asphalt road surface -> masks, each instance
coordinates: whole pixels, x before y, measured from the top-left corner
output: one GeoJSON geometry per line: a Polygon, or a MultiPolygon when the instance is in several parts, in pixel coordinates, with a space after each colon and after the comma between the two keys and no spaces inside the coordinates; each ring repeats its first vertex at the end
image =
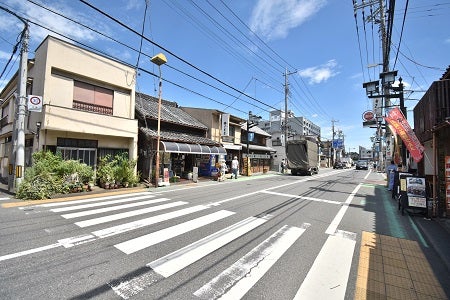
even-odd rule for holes
{"type": "MultiPolygon", "coordinates": [[[[335,170],[327,169],[314,176],[269,175],[256,178],[246,178],[145,190],[128,194],[92,196],[76,200],[69,198],[43,204],[3,206],[0,210],[0,294],[2,299],[218,299],[356,299],[361,296],[362,260],[366,237],[383,240],[389,237],[418,246],[422,255],[431,255],[420,250],[427,247],[426,242],[419,232],[407,218],[399,215],[384,186],[381,174],[363,170],[335,170]]],[[[449,274],[440,270],[432,273],[436,299],[446,299],[446,289],[439,286],[449,274]]],[[[438,261],[432,262],[430,268],[440,265],[438,261]]],[[[368,300],[371,294],[364,289],[364,294],[368,300]]],[[[390,282],[385,276],[385,286],[390,282]]],[[[410,285],[418,286],[412,279],[410,285]]],[[[1,203],[11,202],[4,199],[1,203]]]]}

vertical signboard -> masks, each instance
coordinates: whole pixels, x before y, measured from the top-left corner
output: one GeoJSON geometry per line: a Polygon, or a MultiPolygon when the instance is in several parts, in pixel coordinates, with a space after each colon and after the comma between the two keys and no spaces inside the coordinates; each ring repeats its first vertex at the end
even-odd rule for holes
{"type": "Polygon", "coordinates": [[[425,178],[419,177],[406,177],[406,184],[408,200],[408,205],[411,207],[426,208],[426,191],[425,178]]]}
{"type": "Polygon", "coordinates": [[[222,136],[229,136],[230,134],[229,126],[230,118],[230,114],[222,114],[222,136]]]}

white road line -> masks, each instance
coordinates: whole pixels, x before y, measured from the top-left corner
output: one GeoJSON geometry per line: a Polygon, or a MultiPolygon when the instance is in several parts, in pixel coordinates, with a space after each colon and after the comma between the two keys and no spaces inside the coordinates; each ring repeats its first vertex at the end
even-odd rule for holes
{"type": "Polygon", "coordinates": [[[0,198],[0,202],[1,201],[11,200],[11,198],[7,197],[3,198],[0,198]]]}
{"type": "Polygon", "coordinates": [[[94,197],[89,199],[77,200],[70,201],[60,202],[49,203],[36,205],[38,207],[51,207],[69,205],[84,203],[94,202],[111,199],[123,198],[131,196],[146,195],[153,195],[152,193],[148,192],[138,192],[140,193],[124,194],[107,196],[99,197],[94,197]]]}
{"type": "Polygon", "coordinates": [[[108,283],[108,284],[115,293],[123,299],[129,299],[135,295],[142,291],[146,288],[164,279],[161,275],[157,274],[149,268],[146,270],[142,270],[142,273],[137,276],[131,277],[132,278],[127,277],[121,278],[108,283]]]}
{"type": "Polygon", "coordinates": [[[334,235],[330,235],[315,260],[313,265],[307,275],[294,298],[294,300],[307,299],[333,299],[335,300],[344,299],[352,261],[356,240],[356,234],[339,231],[334,235]]]}
{"type": "Polygon", "coordinates": [[[68,248],[81,244],[96,240],[97,238],[94,236],[89,234],[87,235],[82,235],[68,238],[59,240],[57,242],[66,248],[68,248]]]}
{"type": "Polygon", "coordinates": [[[62,246],[60,243],[54,243],[56,244],[52,244],[36,248],[23,251],[6,255],[0,256],[0,261],[3,261],[19,257],[35,253],[55,248],[62,246]]]}
{"type": "Polygon", "coordinates": [[[80,210],[82,209],[108,205],[120,203],[129,202],[142,199],[152,198],[155,196],[153,195],[143,195],[145,196],[140,196],[128,198],[123,199],[106,201],[87,204],[78,205],[59,208],[52,209],[49,211],[56,212],[62,212],[76,210],[80,210]]]}
{"type": "Polygon", "coordinates": [[[275,263],[306,230],[307,226],[302,226],[302,228],[292,227],[285,225],[271,236],[256,247],[240,259],[227,269],[213,279],[195,292],[193,294],[201,299],[216,299],[220,297],[220,299],[241,299],[254,285],[275,263]]]}
{"type": "Polygon", "coordinates": [[[169,198],[159,198],[161,199],[156,199],[137,202],[135,203],[131,203],[115,206],[111,206],[97,209],[84,211],[73,213],[65,214],[61,215],[63,218],[68,219],[74,218],[91,215],[107,212],[119,210],[134,207],[141,206],[158,203],[170,200],[169,198]]]}
{"type": "Polygon", "coordinates": [[[167,213],[143,219],[115,226],[92,232],[97,237],[103,238],[114,235],[140,228],[161,222],[176,218],[182,216],[201,211],[210,208],[207,206],[199,205],[167,213]]]}
{"type": "Polygon", "coordinates": [[[210,203],[209,205],[212,206],[218,206],[224,203],[235,200],[248,197],[259,193],[262,192],[266,192],[283,187],[289,186],[292,185],[297,184],[300,182],[304,182],[312,180],[316,180],[316,179],[329,176],[348,171],[346,168],[345,170],[333,171],[329,173],[303,178],[299,180],[292,181],[285,184],[279,185],[269,188],[258,191],[245,194],[226,199],[219,201],[210,203]]]}
{"type": "Polygon", "coordinates": [[[193,263],[212,252],[227,244],[257,227],[265,223],[269,217],[263,218],[250,217],[204,238],[169,254],[146,265],[151,268],[157,273],[167,278],[173,274],[193,263]]]}
{"type": "Polygon", "coordinates": [[[295,198],[304,200],[308,200],[312,201],[328,203],[333,204],[341,205],[343,203],[339,201],[328,200],[310,197],[297,195],[281,193],[273,192],[269,191],[265,190],[267,191],[261,191],[261,193],[264,193],[276,195],[286,197],[295,198]]]}
{"type": "MultiPolygon", "coordinates": [[[[175,202],[151,207],[131,211],[110,215],[109,215],[92,219],[81,221],[74,223],[76,225],[82,228],[109,222],[126,218],[140,215],[161,210],[183,205],[188,204],[188,202],[180,201],[175,202]]],[[[165,198],[160,198],[163,199],[165,198]]]]}
{"type": "Polygon", "coordinates": [[[235,214],[234,212],[223,210],[207,215],[170,227],[136,238],[114,245],[118,249],[127,254],[130,254],[175,237],[193,230],[235,214]]]}
{"type": "Polygon", "coordinates": [[[339,224],[344,216],[349,205],[353,199],[355,195],[362,185],[362,182],[355,187],[355,188],[346,200],[335,217],[330,224],[325,233],[331,235],[335,233],[339,224]]]}

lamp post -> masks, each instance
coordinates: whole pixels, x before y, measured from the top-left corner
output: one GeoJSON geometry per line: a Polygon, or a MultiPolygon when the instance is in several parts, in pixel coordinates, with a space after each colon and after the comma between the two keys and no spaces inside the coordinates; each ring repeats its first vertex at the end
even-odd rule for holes
{"type": "Polygon", "coordinates": [[[159,81],[158,102],[158,106],[157,129],[157,138],[156,155],[155,178],[155,187],[157,188],[159,185],[160,162],[160,134],[161,104],[162,86],[161,65],[167,63],[167,59],[163,53],[159,53],[151,58],[151,62],[152,62],[157,65],[158,65],[159,73],[159,81]]]}

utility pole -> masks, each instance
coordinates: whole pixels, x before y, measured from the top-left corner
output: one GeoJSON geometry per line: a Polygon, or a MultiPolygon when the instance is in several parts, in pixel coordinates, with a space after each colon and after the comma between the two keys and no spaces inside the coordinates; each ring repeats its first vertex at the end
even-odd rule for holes
{"type": "MultiPolygon", "coordinates": [[[[390,48],[390,44],[386,28],[386,22],[384,0],[379,0],[365,1],[363,0],[361,4],[357,4],[355,0],[353,0],[354,10],[356,15],[356,10],[363,9],[368,6],[374,6],[378,1],[378,7],[373,14],[368,17],[363,21],[367,22],[371,21],[375,24],[378,23],[380,30],[383,61],[382,65],[383,73],[389,72],[389,64],[390,48]]],[[[382,93],[384,101],[384,107],[386,108],[391,106],[391,102],[389,96],[389,85],[382,84],[382,93]]],[[[391,147],[390,144],[391,134],[388,127],[386,125],[385,132],[385,138],[389,143],[389,147],[391,147]]],[[[393,7],[389,7],[390,24],[392,24],[393,14],[393,7]]],[[[387,151],[387,147],[384,152],[384,157],[379,155],[379,163],[381,164],[383,160],[385,160],[387,151]]],[[[380,133],[380,152],[383,153],[383,140],[381,137],[381,131],[380,133]]],[[[385,167],[387,167],[387,162],[385,162],[385,167]]],[[[396,3],[394,1],[390,3],[396,3]]]]}
{"type": "Polygon", "coordinates": [[[27,97],[26,93],[27,75],[28,49],[29,32],[29,28],[26,22],[24,32],[22,39],[22,45],[21,52],[18,89],[19,93],[18,100],[16,125],[17,133],[16,159],[15,162],[15,187],[17,187],[22,183],[25,160],[25,127],[26,105],[26,101],[27,97]]]}
{"type": "Polygon", "coordinates": [[[340,121],[332,119],[331,121],[332,123],[332,134],[331,151],[331,162],[332,166],[334,166],[335,160],[335,151],[334,147],[335,133],[335,128],[334,124],[340,121]]]}
{"type": "Polygon", "coordinates": [[[284,142],[285,156],[287,152],[288,128],[288,99],[289,91],[288,76],[294,74],[298,72],[296,71],[292,72],[288,72],[287,68],[286,67],[284,76],[285,78],[285,114],[283,131],[284,133],[284,142]]]}

